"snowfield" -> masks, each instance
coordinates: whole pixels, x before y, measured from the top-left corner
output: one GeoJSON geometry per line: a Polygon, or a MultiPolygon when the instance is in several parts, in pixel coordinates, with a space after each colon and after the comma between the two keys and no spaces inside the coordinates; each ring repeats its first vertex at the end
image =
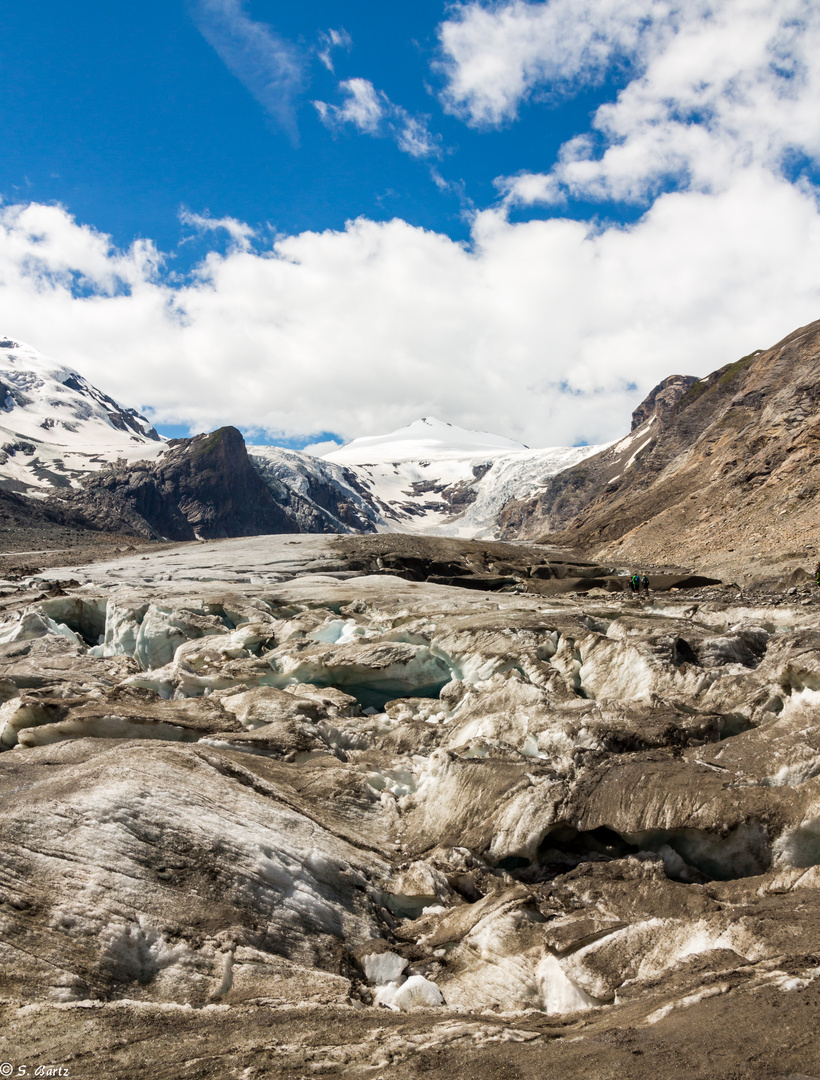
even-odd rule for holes
{"type": "Polygon", "coordinates": [[[525,445],[495,434],[464,429],[431,417],[426,417],[386,435],[359,438],[340,448],[325,455],[325,459],[341,464],[363,465],[388,461],[438,461],[468,458],[490,458],[500,453],[509,453],[528,449],[525,445]]]}
{"type": "Polygon", "coordinates": [[[147,420],[132,409],[125,408],[96,388],[77,372],[48,358],[30,346],[3,337],[0,341],[0,475],[6,486],[33,495],[47,495],[55,487],[79,486],[79,478],[119,459],[130,461],[153,457],[162,452],[165,443],[147,420]]]}

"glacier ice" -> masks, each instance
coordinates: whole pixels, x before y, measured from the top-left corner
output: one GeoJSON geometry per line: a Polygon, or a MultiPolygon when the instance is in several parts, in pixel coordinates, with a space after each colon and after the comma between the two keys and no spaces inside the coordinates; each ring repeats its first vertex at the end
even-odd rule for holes
{"type": "Polygon", "coordinates": [[[366,953],[360,957],[360,961],[367,977],[370,982],[375,985],[391,983],[398,983],[409,962],[394,952],[387,950],[379,953],[366,953]]]}
{"type": "Polygon", "coordinates": [[[679,602],[625,608],[622,600],[475,594],[388,575],[330,578],[325,572],[238,588],[235,576],[251,569],[228,565],[220,579],[211,547],[191,545],[189,575],[149,586],[111,580],[66,595],[11,600],[0,621],[0,756],[4,801],[3,920],[54,891],[42,961],[31,960],[26,975],[32,1000],[52,996],[64,1004],[94,995],[165,1002],[309,1001],[367,1007],[537,1010],[551,1015],[696,994],[698,971],[765,963],[792,950],[795,925],[810,935],[813,891],[820,865],[820,739],[815,735],[820,656],[810,613],[789,611],[787,633],[773,633],[758,609],[679,602]],[[71,870],[71,887],[57,879],[53,852],[71,870]]]}
{"type": "Polygon", "coordinates": [[[392,1008],[398,1011],[406,1011],[416,1008],[425,1008],[441,1006],[445,1003],[440,990],[435,983],[418,974],[410,976],[401,983],[391,982],[377,987],[374,996],[378,1003],[392,1008]]]}
{"type": "Polygon", "coordinates": [[[578,1011],[593,1008],[599,1003],[582,989],[566,975],[561,965],[554,955],[548,953],[539,963],[536,970],[536,977],[538,981],[541,1008],[546,1012],[552,1014],[578,1011]]]}

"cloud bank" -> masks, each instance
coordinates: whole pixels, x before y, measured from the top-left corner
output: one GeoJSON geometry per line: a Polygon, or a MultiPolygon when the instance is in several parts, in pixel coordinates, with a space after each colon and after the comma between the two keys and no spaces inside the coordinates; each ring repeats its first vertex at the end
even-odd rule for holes
{"type": "Polygon", "coordinates": [[[701,375],[774,340],[820,315],[820,216],[813,194],[763,172],[748,171],[716,196],[697,192],[664,194],[634,227],[597,230],[566,218],[511,224],[501,207],[476,215],[470,246],[405,223],[355,220],[343,231],[308,232],[278,239],[271,248],[211,252],[183,285],[168,277],[161,254],[147,241],[118,252],[107,238],[53,205],[6,206],[0,210],[0,301],[7,316],[4,331],[75,367],[126,404],[151,408],[156,422],[185,423],[200,431],[226,422],[299,438],[330,430],[346,438],[386,431],[429,413],[469,427],[500,432],[535,446],[600,441],[623,433],[636,400],[662,378],[676,371],[701,375]]]}

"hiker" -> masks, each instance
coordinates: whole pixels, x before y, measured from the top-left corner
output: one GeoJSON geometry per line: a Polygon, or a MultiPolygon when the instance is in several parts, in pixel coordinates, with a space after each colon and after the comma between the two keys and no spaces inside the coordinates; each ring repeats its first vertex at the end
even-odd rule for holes
{"type": "Polygon", "coordinates": [[[650,586],[649,579],[646,573],[643,573],[641,580],[641,584],[643,591],[648,593],[650,590],[650,586]]]}
{"type": "Polygon", "coordinates": [[[630,589],[633,594],[639,592],[641,579],[639,573],[635,572],[632,576],[630,580],[630,589]]]}
{"type": "Polygon", "coordinates": [[[815,567],[815,580],[819,588],[820,586],[820,560],[815,567]]]}

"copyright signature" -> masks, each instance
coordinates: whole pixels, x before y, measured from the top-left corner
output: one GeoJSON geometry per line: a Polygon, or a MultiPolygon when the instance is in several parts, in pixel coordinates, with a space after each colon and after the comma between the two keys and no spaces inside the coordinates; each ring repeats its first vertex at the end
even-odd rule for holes
{"type": "Polygon", "coordinates": [[[25,1065],[20,1065],[16,1068],[9,1062],[0,1063],[0,1077],[4,1078],[13,1077],[68,1077],[70,1073],[67,1067],[51,1065],[39,1065],[32,1068],[25,1065]]]}

